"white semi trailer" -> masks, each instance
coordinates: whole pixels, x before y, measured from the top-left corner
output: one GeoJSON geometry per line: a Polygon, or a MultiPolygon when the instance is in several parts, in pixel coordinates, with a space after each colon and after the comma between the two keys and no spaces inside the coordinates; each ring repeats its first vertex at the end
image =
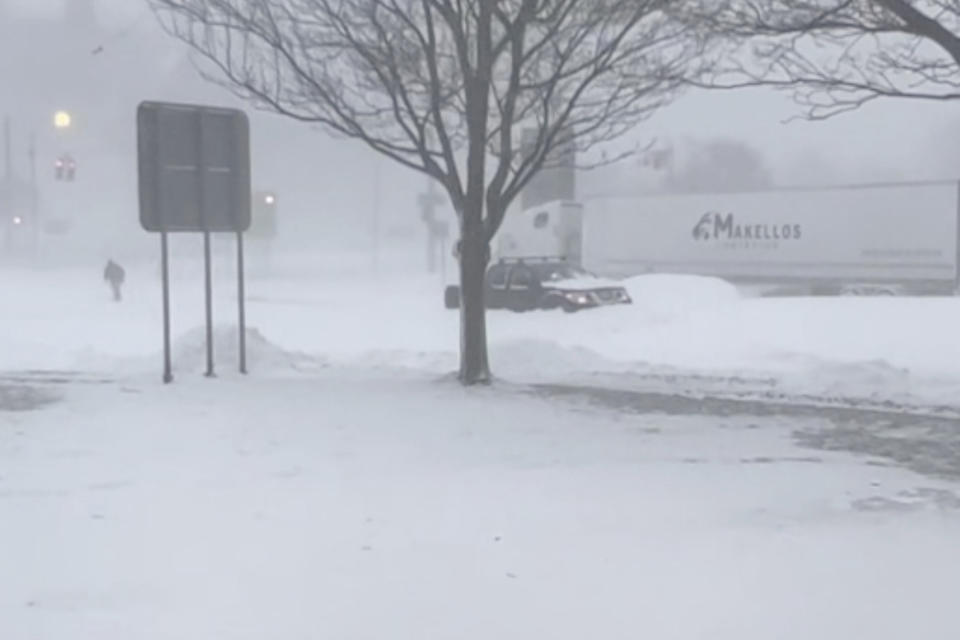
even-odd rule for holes
{"type": "Polygon", "coordinates": [[[876,289],[924,293],[955,293],[958,289],[960,236],[960,183],[941,181],[818,188],[800,188],[717,194],[678,194],[615,198],[590,198],[581,203],[555,202],[509,216],[496,245],[500,257],[562,255],[590,270],[608,276],[627,276],[645,273],[678,273],[716,276],[733,282],[762,284],[823,293],[876,289]]]}

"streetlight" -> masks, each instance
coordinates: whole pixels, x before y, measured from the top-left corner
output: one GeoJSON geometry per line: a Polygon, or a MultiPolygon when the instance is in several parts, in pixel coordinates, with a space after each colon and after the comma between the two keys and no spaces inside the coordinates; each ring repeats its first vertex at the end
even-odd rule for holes
{"type": "Polygon", "coordinates": [[[58,129],[66,129],[72,126],[72,115],[67,111],[61,110],[54,113],[54,126],[58,129]]]}

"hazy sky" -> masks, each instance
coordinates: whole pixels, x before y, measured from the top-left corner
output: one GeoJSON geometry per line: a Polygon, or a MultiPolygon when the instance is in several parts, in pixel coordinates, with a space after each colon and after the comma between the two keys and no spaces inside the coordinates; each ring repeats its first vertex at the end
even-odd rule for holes
{"type": "MultiPolygon", "coordinates": [[[[144,0],[96,0],[97,8],[106,21],[111,23],[137,16],[145,12],[146,8],[144,0]]],[[[40,15],[55,15],[62,11],[64,6],[74,0],[4,0],[8,5],[26,13],[40,15]]]]}
{"type": "MultiPolygon", "coordinates": [[[[911,176],[937,173],[951,176],[959,172],[937,165],[938,146],[943,145],[942,134],[960,120],[952,105],[923,104],[915,102],[888,102],[874,104],[854,114],[819,123],[796,122],[786,125],[781,122],[797,112],[787,97],[764,90],[750,92],[697,94],[681,99],[656,117],[647,128],[651,135],[689,135],[699,137],[725,136],[747,140],[763,150],[774,166],[779,179],[788,181],[786,174],[800,156],[821,156],[836,164],[841,173],[855,179],[863,173],[881,173],[900,170],[911,176]]],[[[97,4],[103,18],[118,27],[152,21],[142,0],[98,0],[97,4]]],[[[12,5],[29,12],[50,14],[60,11],[67,0],[6,0],[12,5]]]]}
{"type": "MultiPolygon", "coordinates": [[[[820,182],[827,179],[838,182],[897,179],[957,177],[960,172],[960,152],[954,151],[960,132],[960,115],[955,105],[897,101],[875,103],[858,112],[824,122],[782,122],[798,112],[787,97],[764,89],[746,92],[689,94],[658,114],[636,136],[639,142],[655,137],[734,138],[744,140],[761,150],[772,166],[776,180],[782,184],[820,182]]],[[[253,134],[258,155],[253,161],[260,186],[272,186],[283,192],[285,205],[299,210],[304,217],[347,219],[357,231],[368,231],[374,201],[373,186],[380,183],[382,211],[387,225],[417,220],[415,196],[425,180],[385,161],[376,161],[373,153],[354,143],[331,139],[322,133],[306,131],[302,125],[255,115],[253,134]]],[[[128,32],[158,32],[153,19],[142,0],[102,0],[97,3],[103,17],[115,34],[97,63],[123,65],[124,50],[139,44],[128,32]]],[[[54,15],[63,8],[63,0],[6,0],[9,6],[35,14],[54,15]]],[[[223,92],[208,91],[202,99],[229,100],[223,92]]],[[[142,98],[165,99],[164,95],[146,95],[142,98]]],[[[193,85],[194,77],[184,84],[193,85]]]]}

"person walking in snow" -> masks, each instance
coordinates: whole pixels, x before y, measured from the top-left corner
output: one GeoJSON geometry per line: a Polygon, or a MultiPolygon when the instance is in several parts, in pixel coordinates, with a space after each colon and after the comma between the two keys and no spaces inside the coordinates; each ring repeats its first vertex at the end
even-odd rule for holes
{"type": "Polygon", "coordinates": [[[122,300],[121,288],[125,278],[125,269],[111,259],[108,261],[104,271],[104,280],[109,283],[113,294],[113,299],[118,302],[122,300]]]}

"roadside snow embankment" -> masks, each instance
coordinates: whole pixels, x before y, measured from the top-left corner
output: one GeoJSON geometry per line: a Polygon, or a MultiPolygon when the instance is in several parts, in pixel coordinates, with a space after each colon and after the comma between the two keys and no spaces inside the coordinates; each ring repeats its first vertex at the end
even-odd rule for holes
{"type": "Polygon", "coordinates": [[[624,284],[634,302],[634,310],[649,320],[666,322],[679,320],[689,315],[739,303],[744,297],[734,285],[720,279],[686,275],[652,274],[625,279],[624,284]]]}
{"type": "MultiPolygon", "coordinates": [[[[515,382],[588,383],[699,393],[744,392],[907,403],[960,405],[960,339],[960,298],[754,298],[722,280],[682,275],[644,275],[623,281],[634,303],[576,313],[491,311],[488,315],[491,361],[496,375],[515,382]]],[[[252,373],[313,369],[321,362],[353,369],[378,368],[444,375],[458,366],[459,314],[442,308],[442,279],[384,270],[379,274],[325,272],[323,261],[314,268],[250,277],[248,293],[249,359],[252,373]]],[[[0,336],[0,369],[70,369],[115,374],[155,372],[160,363],[161,321],[159,280],[152,270],[131,268],[122,304],[113,303],[96,270],[11,270],[0,274],[0,296],[5,302],[5,330],[0,336]]],[[[205,368],[202,282],[188,278],[173,283],[174,366],[181,372],[201,372],[205,368]]],[[[236,329],[217,328],[215,340],[218,371],[236,370],[236,329]]],[[[223,276],[215,287],[214,316],[219,324],[236,317],[235,292],[223,276]]]]}
{"type": "Polygon", "coordinates": [[[617,386],[655,386],[659,390],[701,393],[741,393],[774,398],[786,397],[861,402],[960,406],[960,342],[953,337],[960,322],[960,300],[953,298],[760,298],[747,295],[728,283],[717,279],[678,275],[652,275],[633,277],[624,282],[635,304],[601,309],[570,316],[543,313],[526,316],[491,314],[492,357],[499,371],[518,379],[578,378],[577,382],[617,386]]]}
{"type": "MultiPolygon", "coordinates": [[[[310,370],[322,367],[322,361],[318,358],[305,354],[284,349],[271,342],[257,328],[247,328],[246,333],[246,354],[248,367],[252,370],[271,373],[278,373],[286,371],[310,370]]],[[[206,362],[206,331],[204,327],[196,327],[178,338],[172,348],[173,363],[176,370],[192,373],[205,372],[206,362]]],[[[237,326],[219,326],[214,328],[213,337],[215,359],[218,370],[225,372],[236,372],[239,368],[239,332],[237,326]]]]}

